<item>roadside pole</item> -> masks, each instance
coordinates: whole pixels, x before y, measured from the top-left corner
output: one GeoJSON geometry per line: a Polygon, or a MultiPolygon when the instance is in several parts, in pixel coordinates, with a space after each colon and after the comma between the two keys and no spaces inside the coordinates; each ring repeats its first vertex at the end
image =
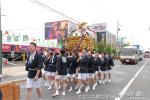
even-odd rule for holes
{"type": "Polygon", "coordinates": [[[119,21],[117,21],[117,38],[116,45],[117,55],[117,59],[119,55],[119,47],[118,38],[118,34],[120,30],[119,25],[119,21]]]}
{"type": "Polygon", "coordinates": [[[0,1],[0,74],[2,74],[2,37],[1,24],[1,0],[0,1]]]}

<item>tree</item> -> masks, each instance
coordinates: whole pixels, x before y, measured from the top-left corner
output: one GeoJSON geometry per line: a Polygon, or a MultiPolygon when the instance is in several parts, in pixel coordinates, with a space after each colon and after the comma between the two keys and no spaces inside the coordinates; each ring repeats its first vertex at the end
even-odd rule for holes
{"type": "Polygon", "coordinates": [[[107,46],[104,42],[100,41],[102,42],[94,43],[94,51],[103,52],[110,53],[114,53],[112,54],[116,55],[116,48],[112,47],[111,44],[107,44],[107,46]]]}
{"type": "Polygon", "coordinates": [[[105,50],[105,43],[103,42],[97,42],[99,43],[94,43],[94,50],[100,52],[104,52],[105,50]]]}
{"type": "Polygon", "coordinates": [[[112,48],[112,52],[115,56],[117,51],[116,49],[117,48],[112,48]]]}
{"type": "Polygon", "coordinates": [[[107,44],[105,48],[105,52],[110,53],[112,53],[112,48],[110,44],[107,44]]]}

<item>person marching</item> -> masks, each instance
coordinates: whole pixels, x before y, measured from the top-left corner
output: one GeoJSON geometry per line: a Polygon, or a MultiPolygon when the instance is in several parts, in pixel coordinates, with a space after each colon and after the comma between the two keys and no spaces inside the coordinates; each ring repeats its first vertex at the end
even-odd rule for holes
{"type": "Polygon", "coordinates": [[[59,95],[58,86],[61,82],[62,80],[63,90],[62,95],[65,96],[66,95],[67,81],[67,71],[68,63],[68,59],[65,53],[65,50],[63,49],[59,52],[61,53],[57,60],[56,65],[56,70],[55,85],[55,92],[52,96],[54,97],[58,95],[59,95]]]}
{"type": "Polygon", "coordinates": [[[98,74],[102,73],[100,72],[101,60],[99,56],[99,53],[97,51],[95,54],[94,61],[95,75],[94,84],[95,82],[95,86],[94,88],[93,86],[94,90],[97,85],[97,82],[100,81],[99,83],[101,84],[101,76],[98,74]]]}
{"type": "Polygon", "coordinates": [[[26,71],[28,71],[28,73],[26,85],[27,91],[26,100],[31,100],[32,90],[34,88],[36,89],[38,96],[39,100],[42,100],[42,94],[41,87],[42,85],[41,80],[42,74],[41,69],[43,68],[43,64],[42,55],[38,53],[37,54],[36,47],[37,45],[33,42],[31,42],[29,46],[30,50],[30,53],[25,64],[26,66],[26,71]]]}
{"type": "Polygon", "coordinates": [[[73,89],[71,85],[73,85],[75,82],[76,73],[77,63],[77,56],[73,51],[72,56],[73,57],[70,57],[69,61],[68,74],[67,73],[68,78],[68,82],[69,84],[68,85],[70,86],[68,91],[72,91],[72,89],[73,89]]]}
{"type": "Polygon", "coordinates": [[[56,71],[56,67],[57,57],[53,50],[50,50],[50,56],[48,68],[48,73],[49,81],[49,85],[48,89],[52,89],[52,86],[54,82],[55,78],[56,71]]]}
{"type": "Polygon", "coordinates": [[[79,66],[78,79],[78,92],[77,90],[76,94],[80,94],[81,92],[82,87],[85,85],[87,85],[87,80],[86,82],[87,79],[88,71],[87,67],[88,63],[88,58],[86,49],[83,49],[82,52],[82,56],[80,58],[79,62],[79,66]]]}
{"type": "Polygon", "coordinates": [[[109,54],[107,55],[109,64],[108,67],[108,81],[110,84],[111,80],[111,74],[112,66],[114,66],[114,62],[112,57],[111,54],[109,54]]]}
{"type": "Polygon", "coordinates": [[[99,57],[101,61],[99,68],[99,74],[98,72],[99,80],[98,81],[101,86],[102,83],[102,78],[103,74],[101,69],[102,65],[102,54],[104,53],[100,52],[99,55],[99,57]]]}
{"type": "Polygon", "coordinates": [[[49,51],[47,51],[49,50],[45,51],[44,58],[43,56],[44,64],[45,78],[46,80],[44,85],[47,86],[49,86],[49,76],[48,78],[49,74],[48,68],[50,57],[51,57],[49,51]]]}
{"type": "Polygon", "coordinates": [[[79,68],[80,70],[79,65],[80,61],[82,54],[83,53],[78,53],[76,54],[77,58],[77,66],[76,70],[75,83],[76,84],[74,88],[76,90],[80,87],[78,86],[79,84],[79,79],[78,78],[79,68]]]}
{"type": "Polygon", "coordinates": [[[90,90],[90,86],[93,86],[92,89],[95,90],[96,84],[94,84],[95,71],[94,66],[94,59],[92,55],[92,52],[90,51],[88,51],[88,67],[87,65],[88,70],[87,83],[87,87],[85,88],[85,92],[88,92],[90,90]]]}
{"type": "Polygon", "coordinates": [[[105,79],[107,79],[107,75],[108,65],[108,60],[106,56],[106,53],[102,53],[102,58],[101,59],[102,63],[100,68],[102,72],[101,76],[102,74],[102,81],[104,85],[107,80],[105,79]]]}

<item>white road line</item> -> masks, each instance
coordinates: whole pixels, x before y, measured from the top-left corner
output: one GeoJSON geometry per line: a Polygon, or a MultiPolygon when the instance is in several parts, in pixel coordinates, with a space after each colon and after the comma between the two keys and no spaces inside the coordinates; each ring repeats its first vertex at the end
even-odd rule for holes
{"type": "Polygon", "coordinates": [[[114,99],[115,100],[121,100],[123,96],[126,92],[135,79],[139,74],[148,62],[150,60],[147,60],[141,67],[138,71],[132,78],[128,83],[122,90],[118,95],[119,96],[114,99]]]}

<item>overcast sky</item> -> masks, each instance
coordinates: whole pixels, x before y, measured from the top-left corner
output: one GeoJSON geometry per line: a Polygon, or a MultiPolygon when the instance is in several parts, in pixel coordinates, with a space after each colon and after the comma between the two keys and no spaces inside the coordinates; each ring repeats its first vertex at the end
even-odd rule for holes
{"type": "MultiPolygon", "coordinates": [[[[150,41],[149,36],[150,38],[150,29],[149,31],[150,23],[150,16],[149,12],[150,8],[150,0],[38,0],[41,2],[65,14],[79,21],[80,22],[85,21],[89,24],[98,23],[107,23],[108,27],[108,30],[113,33],[116,34],[117,26],[116,24],[118,19],[119,23],[120,21],[121,29],[119,33],[119,36],[125,36],[131,42],[135,44],[139,44],[143,46],[146,49],[150,47],[149,43],[150,41]]],[[[34,32],[39,35],[44,34],[44,23],[47,22],[61,20],[67,19],[59,15],[49,11],[35,4],[29,0],[1,0],[1,4],[2,14],[6,16],[2,16],[2,31],[9,30],[16,32],[20,31],[24,32],[30,29],[33,33],[34,32]],[[19,29],[25,29],[23,30],[17,30],[19,29]]],[[[44,39],[44,35],[42,35],[43,37],[44,39]]]]}

